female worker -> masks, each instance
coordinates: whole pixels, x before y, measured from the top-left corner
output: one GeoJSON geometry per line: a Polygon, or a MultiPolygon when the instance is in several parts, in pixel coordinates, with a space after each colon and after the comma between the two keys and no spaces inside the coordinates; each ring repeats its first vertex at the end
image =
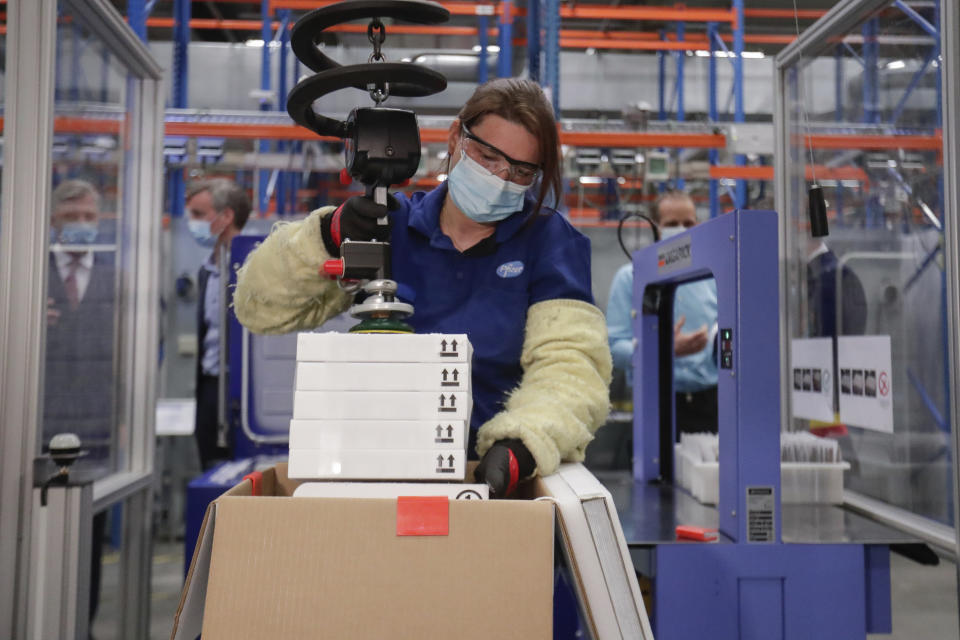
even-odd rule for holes
{"type": "Polygon", "coordinates": [[[390,227],[376,224],[384,209],[365,197],[351,198],[339,208],[323,207],[301,222],[279,224],[239,271],[234,301],[238,320],[253,332],[278,333],[314,328],[349,307],[352,297],[319,273],[325,260],[339,256],[340,239],[391,241],[393,278],[416,311],[407,321],[418,333],[467,333],[473,347],[473,401],[470,452],[483,457],[475,475],[498,497],[510,495],[520,478],[554,473],[561,460],[582,460],[586,446],[607,415],[611,364],[603,313],[592,303],[589,241],[556,212],[543,206],[546,194],[562,194],[559,141],[552,110],[538,84],[522,79],[497,79],[479,87],[450,126],[448,140],[450,167],[447,180],[430,192],[390,198],[390,227]]]}

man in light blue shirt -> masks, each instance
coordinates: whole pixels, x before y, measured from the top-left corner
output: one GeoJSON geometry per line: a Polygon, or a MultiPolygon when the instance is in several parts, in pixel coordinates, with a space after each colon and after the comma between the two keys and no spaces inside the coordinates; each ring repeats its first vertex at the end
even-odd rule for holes
{"type": "Polygon", "coordinates": [[[198,275],[198,353],[196,383],[196,396],[197,402],[195,432],[202,468],[206,470],[218,460],[230,458],[230,451],[220,430],[218,417],[220,364],[221,312],[222,304],[229,304],[229,300],[220,301],[221,287],[218,257],[222,248],[229,250],[232,239],[240,233],[249,216],[251,205],[246,192],[231,180],[219,178],[194,182],[187,187],[186,200],[189,230],[197,243],[212,250],[210,257],[200,268],[198,275]]]}
{"type": "MultiPolygon", "coordinates": [[[[717,366],[712,347],[717,320],[717,295],[715,282],[712,278],[682,285],[676,289],[674,311],[674,388],[676,396],[676,421],[677,433],[688,432],[717,431],[717,366]],[[695,331],[684,331],[684,327],[695,327],[695,331]]],[[[620,268],[612,281],[607,309],[607,321],[610,345],[615,367],[624,370],[632,387],[632,357],[634,348],[631,315],[633,291],[633,268],[631,263],[620,268]]],[[[664,240],[697,224],[695,206],[689,195],[678,191],[664,193],[656,204],[654,216],[664,240]]]]}

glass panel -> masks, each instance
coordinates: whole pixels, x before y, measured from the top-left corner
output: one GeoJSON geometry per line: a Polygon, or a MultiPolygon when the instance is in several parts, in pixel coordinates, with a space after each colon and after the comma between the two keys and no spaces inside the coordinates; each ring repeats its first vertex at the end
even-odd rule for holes
{"type": "MultiPolygon", "coordinates": [[[[4,113],[5,101],[5,64],[7,51],[5,26],[3,26],[0,36],[0,114],[4,113]]],[[[2,167],[3,157],[3,118],[0,118],[0,167],[2,167]]],[[[0,199],[2,199],[2,177],[0,177],[0,199]]],[[[1,233],[3,228],[0,228],[1,233]]]]}
{"type": "Polygon", "coordinates": [[[78,434],[88,452],[75,467],[97,478],[124,467],[126,457],[121,446],[129,440],[127,429],[119,427],[120,342],[123,276],[128,269],[123,262],[125,245],[133,240],[119,232],[125,217],[134,214],[124,200],[125,153],[130,150],[125,128],[129,78],[125,66],[62,5],[57,36],[54,139],[52,153],[52,196],[50,200],[50,252],[47,289],[48,305],[44,376],[42,446],[56,433],[71,432],[78,434]]]}
{"type": "MultiPolygon", "coordinates": [[[[789,333],[790,338],[833,337],[834,357],[820,355],[819,372],[833,372],[820,422],[794,419],[793,429],[807,428],[839,438],[844,457],[851,463],[845,487],[946,524],[953,524],[949,435],[945,279],[941,249],[944,223],[941,137],[939,40],[930,34],[938,26],[937,3],[916,6],[917,17],[892,6],[864,19],[844,36],[805,52],[798,65],[784,70],[787,116],[789,184],[786,195],[789,333]],[[812,238],[807,211],[807,188],[812,179],[822,185],[831,229],[828,238],[812,238]]],[[[817,359],[810,343],[792,344],[791,369],[812,366],[798,359],[817,359]]],[[[813,393],[801,384],[793,393],[792,415],[802,415],[800,396],[813,393]]]]}

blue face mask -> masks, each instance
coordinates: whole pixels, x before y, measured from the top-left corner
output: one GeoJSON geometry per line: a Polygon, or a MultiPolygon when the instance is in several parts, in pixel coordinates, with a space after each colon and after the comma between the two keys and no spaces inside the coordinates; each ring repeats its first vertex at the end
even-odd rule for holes
{"type": "Polygon", "coordinates": [[[210,227],[210,222],[207,220],[188,219],[188,225],[189,231],[199,245],[209,248],[215,247],[217,236],[212,235],[210,227]]]}
{"type": "Polygon", "coordinates": [[[98,227],[96,223],[67,222],[63,226],[59,232],[59,243],[70,245],[85,244],[93,244],[98,234],[98,227]]]}
{"type": "Polygon", "coordinates": [[[449,193],[455,205],[469,218],[479,223],[491,223],[500,221],[523,208],[524,193],[529,189],[530,185],[526,186],[507,181],[491,173],[461,150],[461,158],[448,175],[448,185],[449,193]]]}

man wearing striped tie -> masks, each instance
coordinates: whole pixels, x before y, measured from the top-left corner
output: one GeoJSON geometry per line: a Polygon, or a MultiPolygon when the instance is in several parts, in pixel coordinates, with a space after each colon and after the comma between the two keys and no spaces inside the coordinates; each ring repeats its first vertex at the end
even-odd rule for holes
{"type": "MultiPolygon", "coordinates": [[[[48,297],[44,385],[43,442],[45,448],[51,437],[62,432],[77,433],[87,454],[74,465],[74,471],[83,470],[85,477],[106,475],[113,469],[110,454],[115,422],[115,376],[114,371],[116,295],[116,252],[110,246],[94,247],[98,239],[101,204],[100,193],[85,180],[71,179],[60,183],[52,194],[51,219],[51,249],[48,270],[48,297]]],[[[90,592],[90,615],[91,625],[98,604],[101,562],[107,512],[101,512],[93,516],[90,592]]]]}

